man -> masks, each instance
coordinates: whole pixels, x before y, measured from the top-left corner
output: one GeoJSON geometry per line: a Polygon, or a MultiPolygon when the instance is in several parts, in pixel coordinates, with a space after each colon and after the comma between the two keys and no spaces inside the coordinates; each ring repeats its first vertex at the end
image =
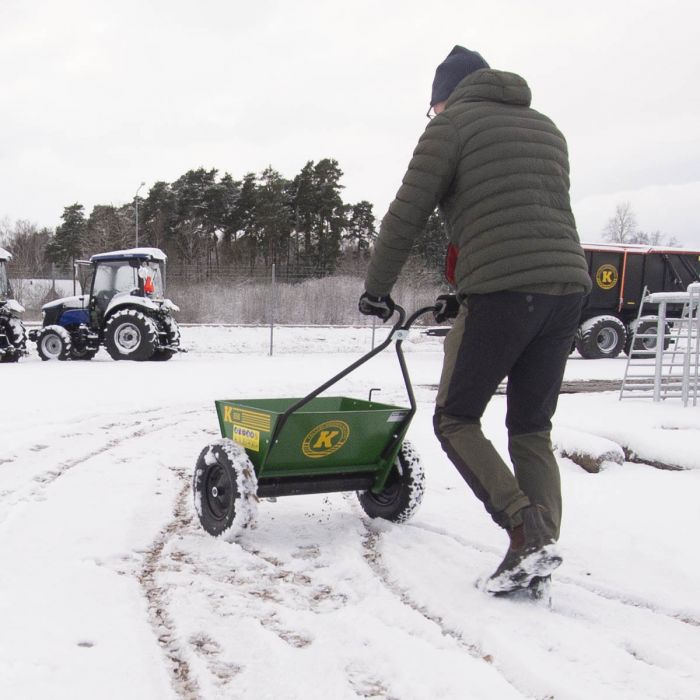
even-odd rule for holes
{"type": "Polygon", "coordinates": [[[436,70],[430,104],[434,114],[419,142],[401,186],[384,219],[372,255],[359,308],[362,313],[388,319],[395,309],[390,293],[416,238],[438,205],[450,236],[449,277],[456,294],[439,296],[436,319],[456,317],[445,343],[445,353],[433,425],[444,450],[496,523],[506,530],[511,541],[502,563],[484,585],[488,592],[498,594],[525,588],[547,577],[562,561],[554,546],[559,535],[561,515],[560,477],[550,441],[551,421],[584,296],[592,288],[570,205],[568,156],[565,139],[551,120],[530,107],[531,93],[525,80],[516,74],[491,69],[479,54],[457,45],[436,70]],[[512,472],[481,431],[480,418],[503,378],[507,377],[507,425],[512,472]]]}

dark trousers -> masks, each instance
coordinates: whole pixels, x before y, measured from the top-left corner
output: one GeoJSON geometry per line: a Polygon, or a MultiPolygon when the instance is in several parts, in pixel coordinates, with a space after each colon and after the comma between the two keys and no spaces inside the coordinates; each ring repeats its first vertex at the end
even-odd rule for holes
{"type": "Polygon", "coordinates": [[[496,522],[509,530],[520,523],[519,510],[530,504],[542,504],[554,536],[558,536],[561,517],[561,495],[558,468],[551,447],[549,436],[566,363],[579,320],[583,294],[571,294],[562,296],[505,291],[489,294],[469,296],[445,341],[445,357],[438,394],[435,418],[435,431],[445,451],[496,522]],[[513,473],[481,431],[480,420],[487,405],[502,380],[507,377],[507,425],[513,473]]]}

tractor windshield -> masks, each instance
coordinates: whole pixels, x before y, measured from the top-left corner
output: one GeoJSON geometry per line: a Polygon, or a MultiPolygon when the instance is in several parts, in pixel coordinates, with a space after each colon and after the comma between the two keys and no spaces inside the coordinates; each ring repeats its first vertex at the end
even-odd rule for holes
{"type": "Polygon", "coordinates": [[[8,281],[6,266],[4,261],[0,260],[0,299],[6,299],[10,294],[9,279],[8,281]]]}
{"type": "Polygon", "coordinates": [[[124,260],[118,261],[105,261],[98,264],[95,271],[93,293],[94,297],[109,299],[119,293],[132,293],[153,298],[163,298],[162,274],[159,264],[154,262],[144,262],[124,260]]]}

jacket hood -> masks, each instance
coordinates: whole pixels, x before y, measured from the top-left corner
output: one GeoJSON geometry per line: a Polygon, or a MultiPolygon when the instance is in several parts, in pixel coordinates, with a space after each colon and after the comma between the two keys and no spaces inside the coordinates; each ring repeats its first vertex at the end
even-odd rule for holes
{"type": "Polygon", "coordinates": [[[530,106],[531,100],[531,91],[525,80],[520,76],[514,73],[490,69],[482,69],[468,75],[461,81],[450,96],[446,103],[446,109],[455,103],[467,101],[489,101],[526,106],[530,106]]]}

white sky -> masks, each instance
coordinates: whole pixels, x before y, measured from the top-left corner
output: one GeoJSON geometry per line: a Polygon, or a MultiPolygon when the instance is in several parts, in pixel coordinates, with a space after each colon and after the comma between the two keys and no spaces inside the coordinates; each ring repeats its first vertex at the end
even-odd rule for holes
{"type": "Polygon", "coordinates": [[[78,200],[89,212],[94,204],[129,202],[143,180],[142,196],[156,180],[172,181],[191,168],[212,167],[238,178],[271,165],[290,178],[308,161],[332,156],[341,163],[346,202],[369,199],[380,219],[396,191],[416,142],[423,129],[434,70],[456,43],[480,51],[492,67],[521,73],[532,87],[533,107],[553,117],[568,138],[572,171],[572,195],[582,240],[596,240],[618,201],[630,200],[641,228],[676,236],[684,245],[700,246],[700,153],[700,51],[697,40],[700,6],[695,0],[646,1],[594,0],[584,3],[544,1],[359,0],[347,1],[203,0],[0,0],[0,216],[56,226],[64,207],[78,200]]]}

